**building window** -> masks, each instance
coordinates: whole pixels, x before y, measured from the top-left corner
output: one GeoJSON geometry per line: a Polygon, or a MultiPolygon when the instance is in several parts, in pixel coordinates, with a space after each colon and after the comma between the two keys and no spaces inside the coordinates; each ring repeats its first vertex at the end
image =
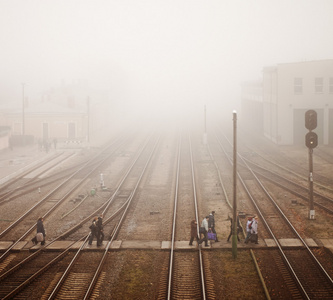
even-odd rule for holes
{"type": "Polygon", "coordinates": [[[318,94],[322,94],[323,92],[323,78],[315,78],[315,93],[318,94]]]}
{"type": "Polygon", "coordinates": [[[333,94],[333,77],[329,78],[329,93],[332,94],[333,94]]]}
{"type": "Polygon", "coordinates": [[[302,94],[303,90],[302,78],[294,78],[294,94],[302,94]]]}

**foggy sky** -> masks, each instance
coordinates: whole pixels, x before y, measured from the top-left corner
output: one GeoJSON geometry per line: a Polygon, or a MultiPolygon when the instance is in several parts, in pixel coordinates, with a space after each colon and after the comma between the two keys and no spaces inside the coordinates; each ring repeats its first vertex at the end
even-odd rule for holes
{"type": "Polygon", "coordinates": [[[331,59],[333,54],[333,0],[218,0],[204,1],[188,0],[167,1],[149,0],[145,1],[135,0],[58,0],[54,1],[16,0],[0,0],[0,102],[13,101],[21,97],[21,82],[26,83],[26,93],[31,101],[38,98],[44,89],[82,79],[91,87],[109,90],[112,99],[141,105],[184,105],[190,102],[197,106],[222,101],[231,107],[239,98],[241,81],[260,79],[263,67],[283,63],[308,60],[331,59]]]}

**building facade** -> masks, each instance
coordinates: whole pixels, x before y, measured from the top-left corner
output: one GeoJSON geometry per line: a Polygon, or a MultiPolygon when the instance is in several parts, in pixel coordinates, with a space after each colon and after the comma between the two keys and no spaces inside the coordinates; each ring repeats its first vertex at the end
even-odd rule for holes
{"type": "Polygon", "coordinates": [[[88,113],[53,104],[54,103],[41,103],[35,106],[22,109],[10,110],[3,114],[3,118],[0,125],[11,127],[11,137],[14,142],[18,143],[23,139],[19,137],[24,136],[25,143],[33,143],[42,140],[52,140],[56,139],[60,142],[64,142],[69,141],[74,142],[76,141],[82,143],[87,140],[88,132],[88,121],[87,114],[88,113]]]}
{"type": "MultiPolygon", "coordinates": [[[[263,135],[278,145],[304,144],[305,136],[308,131],[305,127],[305,112],[310,109],[317,111],[317,127],[314,131],[318,136],[318,144],[333,145],[333,60],[320,60],[281,64],[271,67],[266,67],[263,69],[262,92],[262,107],[258,108],[262,113],[263,135]]],[[[250,106],[251,102],[247,101],[248,96],[242,96],[242,112],[246,106],[250,106]]]]}

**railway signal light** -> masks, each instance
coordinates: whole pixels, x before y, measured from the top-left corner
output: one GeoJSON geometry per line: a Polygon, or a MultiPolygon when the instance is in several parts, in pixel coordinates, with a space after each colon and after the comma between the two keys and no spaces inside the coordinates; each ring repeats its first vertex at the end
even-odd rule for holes
{"type": "Polygon", "coordinates": [[[318,137],[316,133],[314,132],[308,132],[306,135],[305,139],[305,143],[308,148],[312,149],[316,147],[317,147],[318,143],[318,137]]]}
{"type": "Polygon", "coordinates": [[[316,128],[317,126],[317,115],[316,111],[312,110],[308,110],[305,114],[305,127],[310,131],[316,128]]]}

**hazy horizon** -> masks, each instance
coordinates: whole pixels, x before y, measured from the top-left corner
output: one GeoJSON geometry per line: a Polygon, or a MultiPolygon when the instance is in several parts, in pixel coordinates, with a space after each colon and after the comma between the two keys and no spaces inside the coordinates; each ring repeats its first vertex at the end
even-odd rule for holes
{"type": "Polygon", "coordinates": [[[106,1],[60,0],[51,2],[14,0],[10,1],[1,0],[0,4],[1,72],[0,103],[16,101],[20,103],[22,95],[22,83],[25,83],[25,94],[31,102],[38,101],[45,90],[75,81],[82,81],[92,89],[108,91],[109,101],[118,102],[135,113],[140,112],[172,110],[176,107],[183,109],[189,106],[199,110],[205,105],[226,107],[231,110],[239,105],[241,82],[260,79],[263,67],[277,64],[309,60],[331,59],[333,51],[333,2],[328,0],[282,1],[190,1],[106,1]]]}

